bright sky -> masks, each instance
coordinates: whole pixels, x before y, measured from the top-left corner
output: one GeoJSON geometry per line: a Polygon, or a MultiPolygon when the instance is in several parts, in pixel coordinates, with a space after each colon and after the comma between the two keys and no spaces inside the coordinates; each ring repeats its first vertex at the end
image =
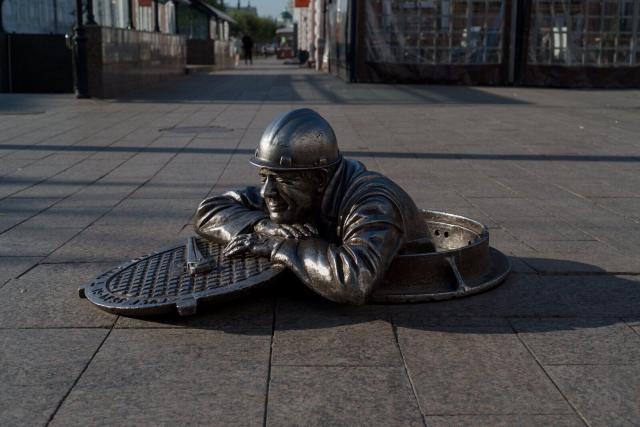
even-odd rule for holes
{"type": "MultiPolygon", "coordinates": [[[[288,2],[287,0],[241,0],[241,5],[246,6],[248,1],[250,1],[251,5],[257,7],[258,12],[259,16],[266,17],[266,16],[279,17],[280,13],[285,10],[285,8],[288,2]]],[[[225,4],[235,7],[237,4],[237,0],[225,0],[225,4]]]]}

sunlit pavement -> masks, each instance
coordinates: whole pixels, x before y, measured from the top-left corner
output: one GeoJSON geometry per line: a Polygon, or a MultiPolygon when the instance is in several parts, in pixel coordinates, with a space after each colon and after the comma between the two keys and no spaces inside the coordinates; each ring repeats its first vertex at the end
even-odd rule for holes
{"type": "Polygon", "coordinates": [[[0,425],[426,425],[637,425],[640,415],[640,91],[608,91],[430,86],[349,85],[329,75],[272,60],[256,60],[253,65],[214,74],[194,73],[166,85],[119,100],[76,100],[70,95],[0,95],[0,425]],[[190,221],[198,202],[208,195],[258,182],[255,169],[247,163],[265,126],[280,112],[299,107],[313,107],[332,123],[344,153],[389,176],[410,192],[420,207],[465,215],[484,222],[490,229],[492,245],[511,256],[515,271],[502,287],[481,295],[454,301],[413,305],[348,307],[327,303],[290,282],[188,319],[134,319],[104,314],[76,296],[78,285],[128,259],[180,241],[192,233],[190,221]]]}

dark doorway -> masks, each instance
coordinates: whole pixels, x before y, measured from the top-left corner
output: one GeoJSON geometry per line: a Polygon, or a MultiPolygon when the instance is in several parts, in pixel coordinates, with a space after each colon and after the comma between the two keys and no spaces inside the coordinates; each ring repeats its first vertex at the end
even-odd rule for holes
{"type": "Polygon", "coordinates": [[[72,52],[67,46],[64,35],[7,34],[6,44],[8,68],[8,88],[10,92],[21,93],[73,93],[73,79],[72,52]]]}

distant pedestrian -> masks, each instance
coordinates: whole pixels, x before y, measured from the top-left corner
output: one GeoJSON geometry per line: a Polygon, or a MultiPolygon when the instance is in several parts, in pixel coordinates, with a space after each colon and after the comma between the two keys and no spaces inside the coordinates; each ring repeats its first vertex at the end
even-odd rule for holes
{"type": "Polygon", "coordinates": [[[244,35],[242,39],[242,45],[244,53],[245,65],[248,64],[252,64],[252,51],[254,43],[253,42],[252,38],[248,35],[244,35]]]}
{"type": "Polygon", "coordinates": [[[231,49],[232,55],[234,62],[234,67],[238,67],[240,59],[240,53],[242,49],[242,45],[240,39],[233,37],[232,40],[231,49]]]}

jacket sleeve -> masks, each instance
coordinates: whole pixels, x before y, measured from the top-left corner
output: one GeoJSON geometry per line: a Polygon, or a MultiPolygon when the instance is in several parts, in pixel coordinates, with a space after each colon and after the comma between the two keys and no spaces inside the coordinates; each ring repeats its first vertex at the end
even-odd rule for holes
{"type": "Polygon", "coordinates": [[[360,202],[352,208],[342,223],[342,244],[333,244],[319,238],[301,240],[287,239],[272,255],[272,262],[287,266],[310,288],[322,296],[333,301],[357,304],[364,304],[375,288],[383,279],[388,267],[402,245],[404,228],[401,214],[397,206],[384,196],[372,196],[360,202]]]}
{"type": "Polygon", "coordinates": [[[226,192],[222,195],[208,198],[201,202],[196,212],[194,223],[194,228],[197,234],[208,239],[223,243],[229,242],[232,238],[246,230],[262,219],[268,217],[265,208],[263,199],[260,195],[260,190],[256,187],[249,187],[243,190],[226,192]]]}

